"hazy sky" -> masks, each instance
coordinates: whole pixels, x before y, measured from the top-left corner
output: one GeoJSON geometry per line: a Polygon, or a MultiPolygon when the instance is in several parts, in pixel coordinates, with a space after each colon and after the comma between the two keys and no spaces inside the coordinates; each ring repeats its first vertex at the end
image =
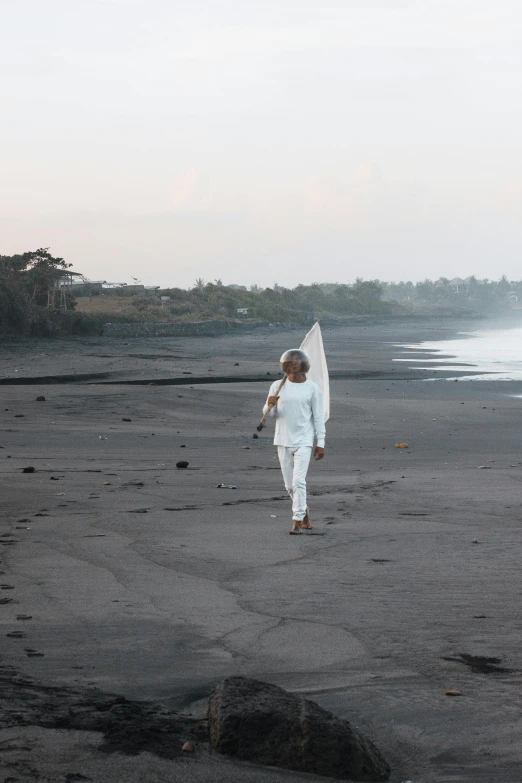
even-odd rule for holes
{"type": "Polygon", "coordinates": [[[443,275],[522,278],[522,4],[520,0],[438,0],[406,2],[383,0],[0,0],[0,255],[46,246],[93,279],[130,281],[132,275],[149,284],[189,286],[198,278],[265,285],[320,281],[352,281],[356,276],[412,280],[443,275]]]}

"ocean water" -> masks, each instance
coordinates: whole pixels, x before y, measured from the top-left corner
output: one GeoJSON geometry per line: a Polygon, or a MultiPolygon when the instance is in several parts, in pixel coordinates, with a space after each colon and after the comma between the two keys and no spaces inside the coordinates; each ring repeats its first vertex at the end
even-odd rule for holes
{"type": "Polygon", "coordinates": [[[407,363],[411,369],[433,370],[435,363],[437,371],[447,371],[458,370],[459,380],[501,380],[505,381],[522,380],[522,327],[513,328],[486,330],[459,333],[459,337],[451,340],[398,345],[398,354],[394,361],[407,363]],[[462,371],[470,374],[460,375],[462,371]]]}

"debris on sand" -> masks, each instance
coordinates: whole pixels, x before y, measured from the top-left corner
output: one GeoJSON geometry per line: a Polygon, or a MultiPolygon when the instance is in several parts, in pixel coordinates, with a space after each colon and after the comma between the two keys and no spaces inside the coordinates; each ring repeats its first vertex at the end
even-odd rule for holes
{"type": "Polygon", "coordinates": [[[218,485],[217,484],[217,488],[224,488],[233,489],[237,489],[237,486],[230,484],[226,484],[222,483],[218,485]]]}
{"type": "Polygon", "coordinates": [[[473,673],[480,674],[484,674],[513,673],[513,670],[502,666],[502,659],[499,657],[484,656],[465,653],[460,653],[456,656],[443,656],[442,660],[455,662],[463,664],[469,667],[473,673]]]}
{"type": "Polygon", "coordinates": [[[259,437],[260,436],[256,433],[255,433],[252,435],[253,439],[258,439],[259,437]]]}
{"type": "Polygon", "coordinates": [[[122,420],[124,422],[130,422],[132,421],[131,418],[126,417],[122,417],[121,421],[122,420]]]}
{"type": "Polygon", "coordinates": [[[46,400],[45,396],[38,396],[36,399],[36,401],[46,401],[46,400]]]}
{"type": "Polygon", "coordinates": [[[396,445],[395,443],[395,448],[402,449],[408,448],[408,444],[406,443],[397,443],[396,445]]]}
{"type": "Polygon", "coordinates": [[[27,466],[29,467],[24,467],[22,470],[23,473],[28,473],[26,474],[33,473],[34,473],[36,469],[32,466],[27,466]]]}
{"type": "Polygon", "coordinates": [[[195,751],[195,747],[193,743],[189,742],[185,742],[182,746],[181,750],[185,753],[194,753],[195,751]]]}
{"type": "Polygon", "coordinates": [[[189,462],[184,460],[183,460],[176,462],[176,468],[181,469],[185,469],[189,466],[189,462]]]}
{"type": "MultiPolygon", "coordinates": [[[[29,725],[83,731],[94,731],[103,733],[102,750],[134,756],[144,751],[169,759],[181,757],[183,745],[192,745],[195,751],[197,744],[207,742],[207,731],[205,722],[167,709],[162,705],[146,702],[132,701],[114,694],[106,694],[93,688],[46,687],[26,676],[20,676],[13,670],[4,673],[0,706],[2,727],[29,725]],[[10,710],[4,709],[7,703],[10,710]]],[[[76,781],[92,779],[79,774],[70,773],[59,780],[76,781]]],[[[35,650],[27,647],[26,652],[29,657],[42,656],[35,650]]],[[[194,752],[187,748],[184,752],[194,752]]]]}
{"type": "Polygon", "coordinates": [[[462,696],[462,692],[458,690],[451,689],[446,691],[445,690],[445,695],[448,696],[462,696]]]}

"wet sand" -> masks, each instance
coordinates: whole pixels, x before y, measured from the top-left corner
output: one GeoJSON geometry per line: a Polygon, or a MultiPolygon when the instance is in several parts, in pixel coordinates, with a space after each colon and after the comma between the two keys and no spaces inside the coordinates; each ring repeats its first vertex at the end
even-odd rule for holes
{"type": "MultiPolygon", "coordinates": [[[[241,336],[197,339],[8,341],[0,345],[0,379],[102,374],[98,382],[1,385],[0,465],[2,486],[1,575],[1,661],[11,700],[25,688],[17,713],[29,723],[28,678],[38,687],[81,691],[115,694],[200,716],[212,683],[229,673],[254,676],[300,692],[353,723],[374,740],[392,766],[394,783],[518,783],[522,778],[521,750],[522,634],[519,609],[522,463],[519,428],[521,382],[423,382],[417,378],[459,374],[435,369],[421,373],[395,362],[392,343],[449,337],[463,325],[408,323],[324,331],[332,376],[332,418],[327,428],[327,457],[310,469],[309,486],[314,535],[289,536],[290,516],[269,427],[257,440],[252,437],[282,349],[301,342],[302,330],[286,333],[261,331],[241,336]],[[211,381],[193,385],[125,385],[113,381],[179,379],[188,373],[211,381]],[[190,462],[187,470],[175,469],[180,459],[190,462]],[[211,382],[232,375],[238,383],[211,382]]],[[[201,742],[195,758],[165,758],[146,752],[137,757],[100,751],[101,733],[17,725],[0,731],[0,780],[192,781],[291,781],[307,776],[234,764],[211,755],[201,742]]]]}

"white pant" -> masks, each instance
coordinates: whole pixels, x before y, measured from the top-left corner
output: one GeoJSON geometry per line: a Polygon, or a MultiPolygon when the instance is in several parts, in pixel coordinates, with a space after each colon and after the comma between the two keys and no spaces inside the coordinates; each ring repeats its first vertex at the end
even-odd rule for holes
{"type": "Polygon", "coordinates": [[[303,446],[297,447],[290,447],[278,446],[277,449],[285,486],[292,500],[292,504],[293,520],[302,521],[305,517],[307,505],[306,498],[306,478],[312,452],[312,447],[303,446]]]}

